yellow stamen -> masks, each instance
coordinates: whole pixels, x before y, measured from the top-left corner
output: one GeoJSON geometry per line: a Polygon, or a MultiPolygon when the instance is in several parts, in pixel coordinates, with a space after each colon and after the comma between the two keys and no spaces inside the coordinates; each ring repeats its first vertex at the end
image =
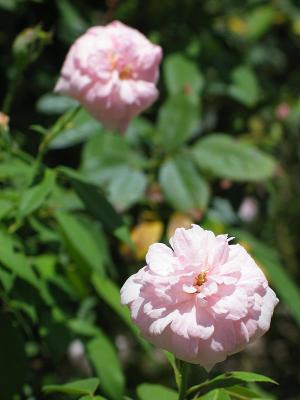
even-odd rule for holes
{"type": "Polygon", "coordinates": [[[200,286],[204,284],[206,281],[206,273],[207,272],[203,271],[201,272],[200,272],[196,279],[196,286],[200,286]]]}
{"type": "Polygon", "coordinates": [[[130,78],[132,74],[132,70],[130,66],[130,65],[126,64],[124,68],[120,71],[119,76],[121,80],[128,79],[130,78]]]}

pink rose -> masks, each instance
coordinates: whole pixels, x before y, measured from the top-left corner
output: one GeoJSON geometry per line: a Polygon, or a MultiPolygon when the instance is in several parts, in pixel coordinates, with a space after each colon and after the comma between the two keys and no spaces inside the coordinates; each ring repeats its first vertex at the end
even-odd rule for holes
{"type": "Polygon", "coordinates": [[[131,119],[147,108],[156,100],[158,93],[156,86],[159,75],[159,66],[162,56],[162,48],[149,42],[146,37],[136,30],[126,26],[117,20],[103,27],[92,27],[74,43],[70,49],[63,66],[60,77],[55,87],[55,91],[68,95],[78,100],[95,118],[103,123],[107,128],[125,131],[131,119]]]}
{"type": "Polygon", "coordinates": [[[278,300],[273,290],[269,288],[267,280],[263,273],[243,247],[238,244],[230,245],[227,235],[215,235],[210,231],[205,230],[194,224],[190,229],[178,228],[170,241],[172,248],[160,243],[153,244],[149,249],[146,258],[147,265],[127,280],[121,290],[121,302],[129,306],[133,320],[146,338],[157,346],[173,352],[179,359],[204,366],[208,371],[217,363],[225,360],[228,355],[241,351],[248,344],[262,335],[269,329],[271,317],[278,300]]]}

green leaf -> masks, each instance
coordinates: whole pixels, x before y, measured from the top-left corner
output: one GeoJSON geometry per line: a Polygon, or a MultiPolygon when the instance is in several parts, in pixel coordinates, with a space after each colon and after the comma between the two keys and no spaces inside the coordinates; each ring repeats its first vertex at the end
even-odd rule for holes
{"type": "Polygon", "coordinates": [[[55,265],[57,261],[57,257],[53,254],[41,254],[41,255],[34,257],[32,257],[32,263],[38,272],[41,277],[46,280],[52,278],[56,275],[55,266],[55,265]]]}
{"type": "Polygon", "coordinates": [[[132,160],[135,156],[129,147],[124,137],[112,134],[99,134],[87,141],[83,149],[80,169],[84,175],[86,177],[93,183],[97,185],[104,183],[110,180],[111,176],[114,172],[115,168],[119,168],[125,165],[131,165],[132,160]]]}
{"type": "Polygon", "coordinates": [[[14,323],[7,314],[0,314],[1,337],[0,344],[0,377],[1,375],[0,384],[1,400],[10,400],[21,393],[25,378],[28,368],[25,351],[25,344],[22,336],[20,327],[16,328],[14,323]]]}
{"type": "Polygon", "coordinates": [[[109,199],[117,209],[123,210],[131,206],[143,197],[146,188],[147,180],[145,174],[139,170],[143,163],[143,158],[139,156],[137,152],[133,152],[128,145],[124,137],[111,134],[106,134],[102,135],[98,135],[89,140],[85,146],[82,156],[81,170],[83,175],[88,178],[89,182],[101,187],[106,190],[109,199]]]}
{"type": "Polygon", "coordinates": [[[0,268],[0,280],[3,287],[6,292],[10,292],[10,291],[13,286],[15,278],[15,275],[12,273],[0,268]]]}
{"type": "Polygon", "coordinates": [[[174,373],[176,384],[179,389],[181,381],[182,378],[181,373],[178,368],[176,364],[176,359],[173,353],[165,350],[163,351],[168,361],[172,367],[174,373]]]}
{"type": "Polygon", "coordinates": [[[233,372],[228,372],[224,374],[219,375],[211,380],[208,380],[198,385],[196,385],[188,389],[187,393],[190,394],[199,391],[206,393],[210,392],[212,390],[222,388],[230,387],[241,383],[250,382],[264,382],[268,383],[277,384],[274,380],[268,377],[256,373],[240,371],[231,371],[233,372]]]}
{"type": "Polygon", "coordinates": [[[32,216],[29,217],[29,222],[31,226],[32,229],[38,234],[39,238],[39,240],[43,243],[52,243],[59,242],[61,238],[59,234],[55,231],[46,226],[45,223],[40,222],[37,218],[35,218],[32,216]]]}
{"type": "Polygon", "coordinates": [[[175,391],[158,384],[142,384],[138,386],[137,391],[138,396],[140,400],[152,400],[156,399],[171,400],[177,400],[178,398],[178,393],[175,391]]]}
{"type": "Polygon", "coordinates": [[[202,76],[195,63],[189,60],[181,54],[172,54],[167,56],[164,62],[164,77],[167,88],[170,95],[184,95],[188,97],[196,102],[199,100],[199,95],[204,85],[204,80],[202,76]]]}
{"type": "Polygon", "coordinates": [[[0,8],[2,8],[7,11],[13,11],[17,8],[19,0],[0,0],[0,8]]]}
{"type": "Polygon", "coordinates": [[[60,168],[60,171],[66,176],[67,176],[76,192],[85,205],[87,212],[93,217],[99,221],[118,238],[123,241],[131,247],[133,246],[128,228],[124,223],[120,215],[118,214],[96,186],[84,182],[84,178],[71,169],[69,168],[60,168]]]}
{"type": "Polygon", "coordinates": [[[253,11],[248,14],[247,21],[247,37],[252,40],[256,40],[262,36],[266,32],[270,29],[273,23],[275,15],[276,15],[276,11],[274,6],[270,4],[271,5],[265,5],[258,7],[256,7],[253,11]]]}
{"type": "Polygon", "coordinates": [[[91,231],[76,217],[70,214],[62,212],[57,212],[55,215],[57,221],[59,225],[68,250],[75,263],[80,267],[87,267],[90,271],[95,271],[101,274],[105,274],[103,255],[100,250],[100,248],[97,244],[91,231]]]}
{"type": "Polygon", "coordinates": [[[31,319],[34,324],[38,323],[38,318],[36,310],[34,306],[24,301],[15,299],[9,302],[9,305],[12,309],[21,311],[24,313],[31,319]]]}
{"type": "Polygon", "coordinates": [[[67,0],[57,0],[56,2],[59,13],[59,35],[66,43],[70,44],[74,42],[78,37],[88,29],[89,25],[83,18],[81,14],[75,5],[71,1],[67,0]]]}
{"type": "Polygon", "coordinates": [[[88,343],[87,346],[88,355],[101,382],[101,386],[106,394],[114,400],[119,400],[124,392],[125,380],[117,354],[113,346],[106,336],[102,333],[88,343]]]}
{"type": "Polygon", "coordinates": [[[273,248],[269,247],[256,239],[250,233],[239,230],[232,230],[231,233],[240,241],[247,243],[250,247],[249,251],[256,260],[271,282],[279,296],[287,305],[292,315],[300,326],[300,310],[299,306],[300,302],[300,292],[297,286],[292,279],[289,274],[281,263],[277,251],[273,248]]]}
{"type": "Polygon", "coordinates": [[[185,155],[181,155],[174,158],[167,159],[163,164],[159,172],[159,181],[162,189],[169,203],[176,209],[181,211],[202,210],[206,208],[209,198],[209,189],[205,181],[198,172],[192,160],[185,155]]]}
{"type": "Polygon", "coordinates": [[[51,115],[54,114],[60,114],[65,112],[71,108],[77,106],[78,102],[72,98],[51,92],[45,94],[38,99],[36,106],[37,111],[42,113],[51,115]]]}
{"type": "MultiPolygon", "coordinates": [[[[102,126],[101,126],[99,122],[92,118],[85,110],[81,108],[72,120],[60,132],[49,145],[49,149],[61,149],[73,146],[82,142],[91,137],[95,136],[104,130],[102,126]]],[[[65,115],[69,112],[68,110],[65,115]]]]}
{"type": "Polygon", "coordinates": [[[148,120],[142,117],[138,117],[133,119],[128,128],[126,132],[126,142],[133,145],[140,144],[138,143],[142,140],[149,141],[151,144],[154,133],[155,129],[153,124],[148,120]]]}
{"type": "Polygon", "coordinates": [[[4,265],[8,269],[11,271],[17,276],[30,284],[39,290],[39,281],[27,259],[25,255],[20,252],[15,250],[15,244],[10,235],[7,234],[0,230],[0,263],[4,265]]]}
{"type": "Polygon", "coordinates": [[[242,386],[233,386],[226,389],[226,392],[236,400],[259,399],[262,397],[254,391],[242,386]]]}
{"type": "Polygon", "coordinates": [[[277,382],[270,378],[263,375],[251,372],[241,371],[233,371],[217,376],[219,377],[215,378],[217,380],[228,379],[232,378],[237,379],[243,382],[264,382],[268,383],[277,384],[277,382]]]}
{"type": "Polygon", "coordinates": [[[109,200],[112,202],[117,209],[122,210],[126,209],[137,202],[139,200],[143,198],[146,189],[147,183],[147,179],[144,173],[137,170],[134,170],[129,167],[125,165],[119,168],[114,171],[115,173],[112,178],[108,187],[109,200]]]}
{"type": "Polygon", "coordinates": [[[25,162],[17,158],[10,158],[1,161],[0,166],[0,178],[1,182],[7,180],[13,183],[13,187],[22,187],[28,183],[31,178],[32,170],[32,166],[25,162]]]}
{"type": "Polygon", "coordinates": [[[195,131],[199,120],[198,110],[196,105],[187,98],[180,95],[170,97],[160,109],[157,126],[157,139],[162,147],[163,146],[167,152],[171,152],[179,148],[186,140],[190,138],[195,131]]]}
{"type": "Polygon", "coordinates": [[[228,393],[223,389],[217,389],[208,393],[203,396],[200,397],[196,400],[230,400],[230,397],[228,393]]]}
{"type": "Polygon", "coordinates": [[[43,387],[43,392],[47,394],[54,393],[58,393],[70,395],[93,395],[98,387],[100,382],[98,378],[87,378],[89,379],[84,379],[61,385],[48,385],[43,387]]]}
{"type": "Polygon", "coordinates": [[[273,175],[276,165],[275,160],[252,145],[234,139],[228,135],[220,133],[215,133],[197,141],[192,150],[192,155],[199,167],[210,172],[217,177],[227,178],[236,181],[261,181],[269,178],[273,175]]]}
{"type": "Polygon", "coordinates": [[[18,218],[23,218],[36,210],[41,207],[54,188],[55,182],[55,177],[56,179],[55,173],[51,170],[47,169],[44,176],[42,181],[38,184],[26,190],[22,195],[20,200],[19,207],[17,215],[18,218]]]}
{"type": "Polygon", "coordinates": [[[72,319],[67,322],[70,329],[77,334],[82,336],[93,337],[97,336],[98,335],[100,331],[97,327],[90,323],[84,320],[76,319],[72,319]]]}
{"type": "Polygon", "coordinates": [[[244,105],[251,108],[256,105],[259,100],[261,95],[261,90],[258,81],[254,72],[250,67],[241,65],[233,70],[232,75],[232,83],[228,89],[228,94],[236,100],[240,102],[244,105]]]}
{"type": "Polygon", "coordinates": [[[14,205],[11,201],[4,199],[0,199],[0,220],[6,217],[12,209],[13,209],[14,205]]]}

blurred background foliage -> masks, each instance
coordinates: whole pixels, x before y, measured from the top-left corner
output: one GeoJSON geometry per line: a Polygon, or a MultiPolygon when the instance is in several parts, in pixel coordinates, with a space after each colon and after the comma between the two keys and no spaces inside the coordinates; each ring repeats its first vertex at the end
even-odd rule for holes
{"type": "MultiPolygon", "coordinates": [[[[43,399],[42,386],[92,377],[100,378],[100,393],[108,399],[119,400],[124,393],[141,400],[161,397],[173,399],[171,391],[157,387],[152,391],[141,382],[159,382],[168,386],[175,386],[163,352],[152,349],[140,338],[125,309],[119,304],[119,288],[127,277],[141,267],[149,244],[156,241],[167,241],[177,226],[188,226],[194,222],[217,233],[229,232],[250,251],[266,274],[281,300],[276,310],[270,332],[242,353],[231,357],[211,372],[242,369],[263,373],[280,382],[280,386],[265,389],[258,398],[292,400],[300,398],[299,343],[300,306],[299,283],[300,159],[300,4],[295,0],[164,0],[109,0],[105,1],[79,0],[0,0],[1,96],[2,110],[9,118],[1,113],[0,194],[0,282],[1,287],[0,340],[0,399],[43,399]],[[74,40],[90,26],[107,23],[113,19],[118,19],[138,29],[163,47],[164,54],[159,85],[161,96],[154,106],[131,124],[125,136],[107,132],[72,100],[52,93],[66,52],[74,40]]],[[[99,381],[94,379],[79,387],[63,387],[62,391],[91,400],[99,381]]],[[[193,379],[197,383],[202,372],[195,369],[193,379]]],[[[54,385],[45,391],[56,392],[54,385]]]]}

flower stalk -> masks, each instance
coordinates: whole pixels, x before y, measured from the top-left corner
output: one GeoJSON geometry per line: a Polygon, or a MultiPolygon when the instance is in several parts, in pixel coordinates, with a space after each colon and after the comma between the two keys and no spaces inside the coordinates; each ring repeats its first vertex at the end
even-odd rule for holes
{"type": "Polygon", "coordinates": [[[184,400],[186,395],[187,388],[188,382],[188,376],[190,368],[190,364],[184,361],[178,360],[178,368],[180,372],[180,378],[179,395],[178,400],[184,400]]]}

